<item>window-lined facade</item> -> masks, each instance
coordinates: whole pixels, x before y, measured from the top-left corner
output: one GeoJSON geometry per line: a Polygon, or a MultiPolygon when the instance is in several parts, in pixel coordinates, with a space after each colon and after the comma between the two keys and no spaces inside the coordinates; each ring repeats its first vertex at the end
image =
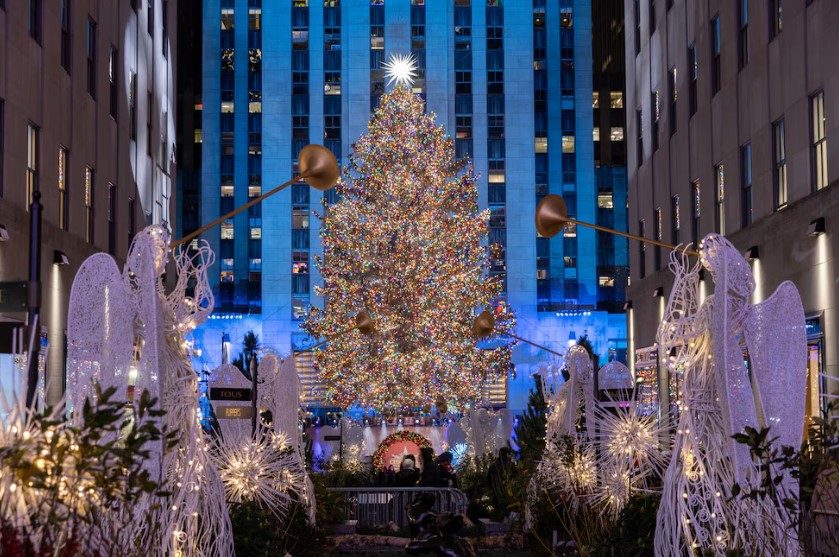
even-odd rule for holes
{"type": "Polygon", "coordinates": [[[71,8],[70,4],[71,0],[60,0],[60,18],[61,24],[60,47],[60,62],[62,67],[69,73],[71,69],[72,52],[71,35],[71,8]]]}
{"type": "MultiPolygon", "coordinates": [[[[642,241],[637,243],[639,261],[638,270],[641,278],[646,277],[646,255],[647,243],[642,241]]],[[[646,223],[645,219],[640,219],[638,223],[638,235],[644,239],[646,236],[646,223]]]]}
{"type": "Polygon", "coordinates": [[[146,97],[146,154],[151,158],[153,154],[153,136],[152,132],[153,120],[154,96],[152,92],[148,90],[146,97]]]}
{"type": "Polygon", "coordinates": [[[725,186],[725,166],[721,163],[714,167],[715,191],[715,231],[721,235],[726,235],[725,186]]]}
{"type": "Polygon", "coordinates": [[[738,4],[738,18],[739,22],[738,41],[738,67],[741,69],[747,65],[750,57],[749,44],[749,10],[748,6],[749,0],[737,0],[738,4]]]}
{"type": "Polygon", "coordinates": [[[668,88],[669,110],[668,116],[669,118],[669,133],[671,137],[677,132],[677,110],[678,88],[678,72],[676,68],[671,68],[668,73],[668,88]]]}
{"type": "Polygon", "coordinates": [[[634,21],[635,25],[634,40],[634,51],[636,56],[640,53],[641,47],[641,13],[640,0],[634,0],[634,21]]]}
{"type": "Polygon", "coordinates": [[[648,5],[649,29],[649,34],[651,35],[655,32],[656,28],[656,19],[655,0],[649,0],[648,5]]]}
{"type": "MultiPolygon", "coordinates": [[[[294,39],[292,56],[293,60],[294,80],[292,90],[292,151],[291,156],[295,167],[300,150],[310,142],[309,131],[310,106],[309,99],[309,64],[310,60],[309,39],[309,6],[293,6],[292,11],[292,22],[294,39]]],[[[292,188],[292,249],[295,259],[304,258],[308,261],[310,257],[310,188],[304,184],[294,184],[292,188]]],[[[310,284],[308,267],[297,267],[297,273],[292,273],[291,295],[292,319],[303,319],[307,314],[310,303],[310,284]]]]}
{"type": "Polygon", "coordinates": [[[635,117],[636,123],[636,155],[637,165],[640,166],[643,164],[644,158],[643,123],[643,113],[640,107],[636,111],[635,117]]]}
{"type": "MultiPolygon", "coordinates": [[[[324,144],[333,154],[341,167],[342,164],[343,91],[342,82],[343,67],[342,62],[343,33],[342,29],[341,8],[339,2],[334,1],[324,4],[324,52],[323,56],[324,78],[324,93],[323,100],[324,122],[324,144]]],[[[309,272],[308,252],[296,251],[293,254],[293,264],[292,273],[309,272]]],[[[336,188],[324,192],[324,199],[329,203],[335,203],[340,199],[336,188]]]]}
{"type": "MultiPolygon", "coordinates": [[[[548,101],[546,9],[543,2],[534,2],[533,13],[533,56],[534,78],[534,124],[536,204],[549,192],[549,172],[548,101]]],[[[561,278],[552,276],[550,243],[554,240],[537,236],[537,263],[536,267],[537,293],[537,302],[540,310],[551,306],[554,288],[561,288],[561,278]]]]}
{"type": "Polygon", "coordinates": [[[29,28],[29,33],[30,37],[40,44],[42,39],[42,20],[43,0],[28,0],[29,8],[29,22],[28,20],[29,28]]]}
{"type": "Polygon", "coordinates": [[[768,0],[769,12],[769,35],[771,40],[778,36],[782,32],[784,19],[783,4],[784,0],[768,0]]]}
{"type": "MultiPolygon", "coordinates": [[[[454,6],[454,44],[455,90],[455,155],[460,158],[466,157],[473,153],[473,108],[472,85],[473,78],[472,71],[473,66],[472,31],[472,12],[471,3],[467,2],[454,6]]],[[[503,203],[503,188],[497,188],[490,182],[488,188],[490,203],[503,203]]]]}
{"type": "Polygon", "coordinates": [[[680,245],[681,216],[681,209],[680,196],[677,194],[671,197],[671,243],[674,245],[680,245]]]}
{"type": "Polygon", "coordinates": [[[111,255],[115,255],[117,250],[117,211],[118,201],[117,188],[115,184],[108,182],[108,251],[111,255]]]}
{"type": "MultiPolygon", "coordinates": [[[[659,242],[663,241],[663,216],[662,207],[655,208],[654,216],[655,238],[659,242]]],[[[654,261],[655,269],[657,270],[661,269],[662,259],[662,248],[655,244],[654,251],[654,261]]]]}
{"type": "Polygon", "coordinates": [[[112,118],[117,119],[118,115],[118,96],[119,90],[118,83],[119,75],[118,71],[119,57],[119,51],[115,46],[111,45],[109,51],[108,73],[109,87],[109,113],[112,118]]]}
{"type": "Polygon", "coordinates": [[[788,200],[787,179],[786,151],[785,146],[785,131],[784,120],[782,119],[773,124],[773,195],[774,207],[775,209],[785,206],[788,200]]]}
{"type": "Polygon", "coordinates": [[[750,143],[746,143],[740,147],[741,179],[741,226],[744,227],[752,223],[754,219],[753,191],[752,186],[752,151],[750,143]]]}
{"type": "Polygon", "coordinates": [[[413,92],[425,99],[426,85],[426,8],[424,0],[411,0],[410,14],[411,22],[411,52],[416,62],[416,76],[413,82],[412,88],[413,92]]]}
{"type": "Polygon", "coordinates": [[[692,200],[691,223],[692,221],[691,232],[691,241],[694,247],[697,249],[699,242],[701,211],[701,185],[699,181],[694,181],[691,185],[692,200]]]}
{"type": "Polygon", "coordinates": [[[97,24],[92,18],[88,18],[87,33],[87,93],[95,100],[96,98],[96,82],[97,48],[97,24]]]}
{"type": "Polygon", "coordinates": [[[812,185],[814,190],[822,189],[828,185],[828,180],[827,151],[825,106],[824,95],[824,91],[820,91],[810,97],[811,133],[811,163],[812,185]]]}
{"type": "MultiPolygon", "coordinates": [[[[487,265],[487,273],[503,278],[504,295],[510,303],[519,303],[524,281],[535,311],[561,311],[585,303],[585,310],[595,309],[601,288],[622,292],[610,254],[590,257],[600,236],[571,228],[554,239],[535,238],[534,231],[513,238],[508,231],[522,221],[521,208],[552,192],[565,197],[570,213],[625,229],[625,196],[613,197],[611,187],[625,181],[625,169],[610,170],[595,179],[591,161],[591,111],[578,112],[579,103],[592,98],[591,86],[584,84],[585,100],[576,81],[579,71],[590,72],[591,58],[578,46],[592,39],[586,10],[577,28],[575,9],[581,0],[535,1],[529,6],[485,0],[457,0],[447,4],[447,16],[419,0],[370,2],[363,6],[334,1],[263,3],[265,30],[263,47],[243,58],[243,10],[253,11],[252,0],[222,0],[211,16],[212,33],[222,33],[218,53],[206,63],[213,73],[204,79],[204,131],[199,136],[206,166],[220,169],[202,188],[219,197],[219,206],[202,200],[204,222],[239,206],[242,174],[255,178],[250,168],[245,172],[242,137],[248,137],[249,158],[262,151],[254,139],[261,129],[256,120],[263,118],[265,132],[278,136],[279,152],[264,152],[264,180],[272,186],[293,176],[296,154],[308,143],[325,145],[342,162],[367,123],[387,86],[382,65],[390,56],[412,54],[418,65],[413,91],[428,98],[428,107],[454,139],[455,156],[475,158],[481,207],[489,210],[487,242],[500,244],[505,251],[487,265]],[[266,69],[264,93],[248,86],[249,118],[241,118],[245,63],[266,69]],[[510,30],[523,28],[529,39],[523,44],[510,30]],[[514,263],[521,277],[509,271],[514,263]]],[[[307,185],[294,184],[243,219],[237,216],[218,230],[219,271],[232,286],[220,284],[217,302],[221,311],[245,313],[236,291],[244,278],[240,261],[247,261],[247,273],[264,272],[262,315],[278,329],[294,335],[310,307],[324,302],[314,292],[321,279],[314,261],[320,250],[318,234],[323,196],[328,204],[338,200],[337,189],[320,194],[307,185]],[[262,257],[241,253],[247,244],[267,238],[262,257]]],[[[603,137],[621,145],[625,140],[624,96],[618,82],[603,87],[603,107],[613,115],[600,129],[603,137]]],[[[625,152],[616,158],[625,166],[625,152]]]]}
{"type": "Polygon", "coordinates": [[[91,166],[85,166],[84,183],[85,219],[85,241],[91,245],[94,241],[95,223],[94,216],[94,202],[95,172],[91,166]]]}
{"type": "MultiPolygon", "coordinates": [[[[137,226],[175,224],[166,201],[173,198],[174,158],[149,160],[129,137],[128,121],[115,123],[117,116],[127,119],[129,76],[140,75],[141,93],[138,111],[141,126],[146,117],[145,90],[151,91],[155,97],[153,112],[155,147],[158,139],[174,128],[174,92],[178,89],[173,64],[162,60],[160,47],[146,35],[146,6],[153,1],[157,12],[153,25],[160,25],[162,0],[138,0],[144,10],[138,14],[131,9],[129,0],[97,2],[74,0],[0,0],[0,19],[5,30],[0,33],[0,51],[6,62],[0,76],[0,189],[0,213],[4,239],[9,239],[0,256],[0,282],[15,280],[26,266],[27,250],[17,248],[28,241],[28,212],[35,198],[40,197],[43,226],[41,253],[48,256],[42,276],[43,302],[38,327],[50,350],[41,352],[46,385],[39,401],[49,406],[58,403],[66,383],[65,334],[68,304],[75,271],[92,252],[110,252],[118,262],[125,261],[128,243],[125,212],[128,195],[136,199],[137,226]],[[120,184],[119,216],[111,210],[109,184],[120,184]],[[63,254],[52,267],[54,250],[63,254]],[[129,50],[119,55],[124,44],[129,50]]],[[[0,344],[7,345],[11,339],[11,328],[0,329],[0,344]]],[[[0,321],[18,320],[0,308],[0,321]]],[[[170,21],[174,21],[175,6],[172,2],[170,21]]],[[[168,231],[176,238],[175,226],[168,231]]]]}
{"type": "Polygon", "coordinates": [[[720,91],[722,78],[721,57],[721,29],[720,16],[718,15],[711,20],[711,88],[712,96],[720,91]]]}
{"type": "Polygon", "coordinates": [[[59,147],[58,156],[58,215],[58,227],[65,231],[69,229],[69,218],[68,189],[67,180],[69,173],[69,153],[67,149],[63,147],[59,147]]]}
{"type": "Polygon", "coordinates": [[[3,197],[4,193],[4,170],[5,148],[4,142],[5,140],[5,103],[4,99],[0,98],[0,197],[3,197]]]}
{"type": "Polygon", "coordinates": [[[129,135],[130,139],[136,141],[137,139],[137,125],[138,127],[137,118],[138,120],[137,111],[137,75],[135,72],[131,72],[129,80],[129,97],[128,101],[129,107],[129,135]]]}
{"type": "Polygon", "coordinates": [[[503,192],[504,200],[490,204],[491,214],[491,221],[489,233],[489,242],[502,246],[499,255],[490,262],[489,275],[502,278],[502,296],[506,295],[507,290],[506,261],[507,238],[506,217],[506,168],[505,115],[504,96],[505,92],[504,75],[504,7],[488,0],[485,13],[486,21],[486,76],[487,98],[487,140],[488,180],[498,192],[503,192]]]}
{"type": "MultiPolygon", "coordinates": [[[[235,115],[234,92],[235,74],[235,19],[236,11],[232,2],[224,2],[221,8],[220,45],[220,112],[220,197],[219,212],[225,214],[234,208],[234,137],[235,115]]],[[[236,274],[233,263],[234,247],[234,221],[226,220],[221,225],[219,235],[219,276],[218,303],[221,308],[233,306],[236,274]]]]}
{"type": "MultiPolygon", "coordinates": [[[[655,118],[648,113],[650,95],[663,86],[662,77],[675,69],[688,106],[678,122],[681,134],[669,143],[667,157],[654,157],[654,149],[647,148],[645,156],[629,161],[629,215],[633,222],[647,221],[653,228],[660,215],[655,206],[670,199],[670,212],[664,206],[667,243],[698,241],[712,231],[725,235],[740,253],[760,254],[760,263],[753,266],[757,286],[752,296],[753,304],[765,300],[776,285],[787,279],[797,285],[808,319],[808,341],[812,376],[818,379],[807,384],[808,416],[819,417],[819,403],[837,395],[834,372],[821,344],[826,325],[837,322],[831,301],[838,288],[824,273],[825,254],[835,249],[829,219],[836,197],[832,162],[826,144],[837,128],[832,111],[837,59],[819,55],[832,50],[839,14],[825,8],[833,3],[810,0],[794,3],[787,0],[736,0],[710,3],[676,2],[665,26],[663,18],[649,43],[643,33],[636,61],[627,65],[627,103],[641,109],[651,128],[655,118]],[[807,88],[787,88],[778,96],[778,80],[806,69],[807,88]],[[795,265],[789,265],[789,253],[795,253],[795,265]]],[[[651,291],[668,296],[672,275],[663,267],[655,273],[640,251],[632,250],[632,280],[626,295],[633,303],[627,327],[641,356],[656,342],[654,330],[661,319],[661,300],[650,296],[651,291]]],[[[629,135],[641,139],[639,118],[629,119],[629,135]]],[[[712,293],[707,272],[698,292],[701,298],[712,293]]],[[[634,2],[625,2],[627,24],[631,30],[634,2]]],[[[835,327],[827,335],[835,345],[839,332],[835,327]]],[[[634,48],[632,37],[627,37],[626,50],[634,48]]],[[[643,138],[652,140],[645,129],[643,138]]]]}
{"type": "Polygon", "coordinates": [[[128,223],[127,230],[127,245],[131,246],[135,234],[137,230],[136,219],[136,203],[134,197],[129,197],[127,205],[127,219],[128,223]]]}
{"type": "MultiPolygon", "coordinates": [[[[249,201],[262,195],[263,119],[262,108],[262,40],[263,28],[261,0],[249,0],[248,6],[247,52],[248,56],[247,67],[237,71],[247,74],[247,156],[246,181],[240,189],[247,188],[246,196],[249,201]]],[[[246,258],[247,268],[241,263],[237,265],[242,281],[236,287],[237,305],[246,305],[249,312],[260,312],[262,305],[262,204],[256,204],[248,209],[247,214],[246,254],[233,252],[239,262],[246,258]]]]}
{"type": "Polygon", "coordinates": [[[651,112],[651,140],[653,153],[659,149],[659,123],[661,115],[660,106],[660,99],[659,90],[654,90],[651,95],[651,104],[650,108],[651,112]]]}
{"type": "Polygon", "coordinates": [[[27,196],[27,206],[33,202],[33,193],[39,189],[39,160],[40,148],[39,135],[40,131],[37,125],[30,122],[27,127],[27,172],[26,176],[27,196]]]}
{"type": "Polygon", "coordinates": [[[384,2],[378,3],[371,2],[369,10],[370,32],[370,106],[371,112],[377,107],[381,95],[385,92],[384,72],[382,65],[385,60],[385,38],[384,34],[385,10],[384,2]]]}
{"type": "MultiPolygon", "coordinates": [[[[626,144],[625,137],[626,115],[624,108],[625,78],[625,33],[623,24],[624,7],[622,2],[600,2],[591,4],[592,28],[592,82],[593,92],[592,113],[595,183],[596,193],[595,224],[624,231],[629,228],[626,211],[626,144]]],[[[597,309],[612,312],[622,312],[625,301],[625,290],[628,279],[629,247],[626,239],[596,230],[595,235],[597,287],[597,309]]],[[[580,169],[586,168],[586,143],[582,133],[585,128],[585,119],[580,119],[579,96],[572,107],[563,105],[562,122],[573,122],[579,126],[575,135],[580,169]]],[[[571,52],[572,58],[563,60],[563,69],[573,70],[585,67],[585,55],[575,48],[571,52]]],[[[575,179],[575,188],[579,204],[585,206],[587,195],[586,188],[575,179]]],[[[579,261],[578,274],[584,284],[587,272],[584,261],[579,261]]],[[[572,18],[563,18],[559,26],[577,30],[572,18]]],[[[580,238],[578,252],[587,252],[585,238],[580,238]]],[[[560,10],[571,10],[561,2],[560,10]]],[[[566,97],[562,96],[562,103],[566,104],[566,97]]],[[[579,289],[589,288],[580,284],[579,289]]],[[[581,25],[585,25],[585,20],[581,18],[581,25]]]]}
{"type": "Polygon", "coordinates": [[[697,112],[698,102],[698,79],[699,71],[697,50],[694,42],[688,49],[688,67],[689,89],[689,115],[692,116],[697,112]]]}

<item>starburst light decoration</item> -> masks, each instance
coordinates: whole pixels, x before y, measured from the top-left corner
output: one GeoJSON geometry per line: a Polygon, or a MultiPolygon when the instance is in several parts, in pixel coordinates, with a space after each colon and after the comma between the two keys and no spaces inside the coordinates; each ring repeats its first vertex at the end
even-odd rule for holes
{"type": "Polygon", "coordinates": [[[280,518],[284,518],[285,512],[294,499],[290,492],[293,486],[303,484],[303,478],[297,477],[300,471],[295,460],[292,448],[286,444],[286,439],[273,435],[264,428],[260,427],[256,439],[251,435],[250,424],[240,426],[229,429],[224,439],[215,443],[211,452],[212,459],[218,470],[225,489],[227,501],[231,503],[241,503],[249,501],[255,501],[280,518]]]}
{"type": "Polygon", "coordinates": [[[601,449],[599,459],[605,468],[632,471],[633,481],[643,482],[648,478],[662,475],[669,462],[669,450],[660,442],[670,434],[670,427],[659,425],[655,416],[644,415],[638,412],[635,391],[621,402],[614,400],[607,394],[606,404],[598,404],[594,410],[598,425],[597,441],[601,449]]]}
{"type": "MultiPolygon", "coordinates": [[[[543,490],[567,503],[568,511],[574,514],[581,512],[592,514],[605,524],[616,519],[633,494],[657,490],[656,482],[669,464],[669,448],[662,441],[668,439],[670,426],[659,426],[654,417],[646,416],[639,412],[635,390],[624,388],[602,391],[606,398],[600,400],[593,398],[592,363],[585,350],[576,346],[569,349],[566,366],[569,378],[564,384],[558,365],[545,366],[540,374],[548,408],[545,453],[529,485],[525,519],[529,528],[535,523],[538,497],[543,490]]],[[[628,369],[621,363],[611,362],[600,369],[600,377],[632,377],[628,369]]]]}
{"type": "Polygon", "coordinates": [[[391,85],[394,81],[397,85],[404,84],[410,86],[417,76],[417,61],[413,54],[396,54],[390,56],[389,61],[381,63],[385,71],[385,76],[387,79],[387,85],[391,85]]]}

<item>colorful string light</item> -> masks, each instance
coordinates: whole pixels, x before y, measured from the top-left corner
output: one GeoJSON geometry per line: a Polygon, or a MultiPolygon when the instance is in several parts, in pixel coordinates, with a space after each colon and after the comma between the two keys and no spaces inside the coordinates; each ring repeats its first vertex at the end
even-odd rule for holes
{"type": "Polygon", "coordinates": [[[503,285],[497,277],[487,277],[486,263],[500,252],[500,246],[486,246],[489,211],[478,211],[477,177],[470,162],[455,159],[453,141],[424,109],[424,102],[404,85],[397,85],[390,94],[383,95],[367,131],[354,145],[345,175],[337,187],[342,200],[326,206],[322,229],[323,256],[315,258],[325,284],[314,291],[325,300],[325,309],[314,308],[303,328],[313,335],[331,341],[315,353],[315,362],[332,403],[345,408],[355,403],[388,412],[427,407],[441,397],[451,405],[463,409],[479,398],[480,384],[487,376],[504,374],[511,368],[510,344],[502,343],[494,350],[478,349],[470,331],[475,312],[494,305],[497,322],[495,341],[514,326],[513,314],[497,301],[503,285]],[[355,313],[367,310],[377,327],[372,336],[346,331],[355,313]]]}

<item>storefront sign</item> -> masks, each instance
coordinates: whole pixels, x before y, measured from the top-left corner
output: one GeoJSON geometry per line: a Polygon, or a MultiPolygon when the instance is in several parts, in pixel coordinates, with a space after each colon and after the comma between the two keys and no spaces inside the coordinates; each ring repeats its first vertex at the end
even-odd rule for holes
{"type": "Polygon", "coordinates": [[[219,401],[246,401],[251,400],[251,389],[247,388],[222,388],[214,387],[210,389],[210,400],[219,401]]]}
{"type": "Polygon", "coordinates": [[[218,409],[217,418],[220,419],[251,419],[252,415],[252,406],[223,406],[218,409]]]}

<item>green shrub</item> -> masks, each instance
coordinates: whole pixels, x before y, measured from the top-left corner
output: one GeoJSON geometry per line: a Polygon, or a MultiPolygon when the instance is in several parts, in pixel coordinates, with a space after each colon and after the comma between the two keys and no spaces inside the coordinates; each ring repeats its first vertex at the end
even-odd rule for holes
{"type": "Polygon", "coordinates": [[[621,512],[616,523],[608,531],[607,536],[599,546],[591,552],[592,557],[645,557],[653,555],[657,513],[659,504],[661,498],[659,494],[636,494],[631,497],[621,512]]]}
{"type": "Polygon", "coordinates": [[[281,520],[254,501],[231,505],[230,514],[234,536],[234,545],[237,556],[259,557],[273,557],[291,554],[296,556],[323,555],[322,548],[325,533],[307,523],[307,511],[303,505],[295,503],[289,508],[285,520],[281,520]]]}
{"type": "Polygon", "coordinates": [[[19,508],[9,508],[9,498],[0,508],[0,521],[3,533],[0,540],[0,555],[41,555],[52,554],[70,557],[77,555],[145,556],[157,547],[162,531],[154,516],[168,494],[143,466],[150,454],[149,444],[162,441],[171,449],[176,441],[173,434],[164,435],[158,428],[156,419],[163,415],[163,411],[154,409],[155,402],[145,390],[132,411],[123,400],[115,400],[116,388],[102,390],[96,384],[94,397],[75,410],[80,416],[79,425],[66,421],[58,410],[50,407],[30,415],[22,431],[13,434],[10,444],[0,447],[0,470],[8,488],[26,490],[26,527],[20,527],[19,508]],[[126,524],[144,524],[144,528],[120,528],[126,524]]]}

